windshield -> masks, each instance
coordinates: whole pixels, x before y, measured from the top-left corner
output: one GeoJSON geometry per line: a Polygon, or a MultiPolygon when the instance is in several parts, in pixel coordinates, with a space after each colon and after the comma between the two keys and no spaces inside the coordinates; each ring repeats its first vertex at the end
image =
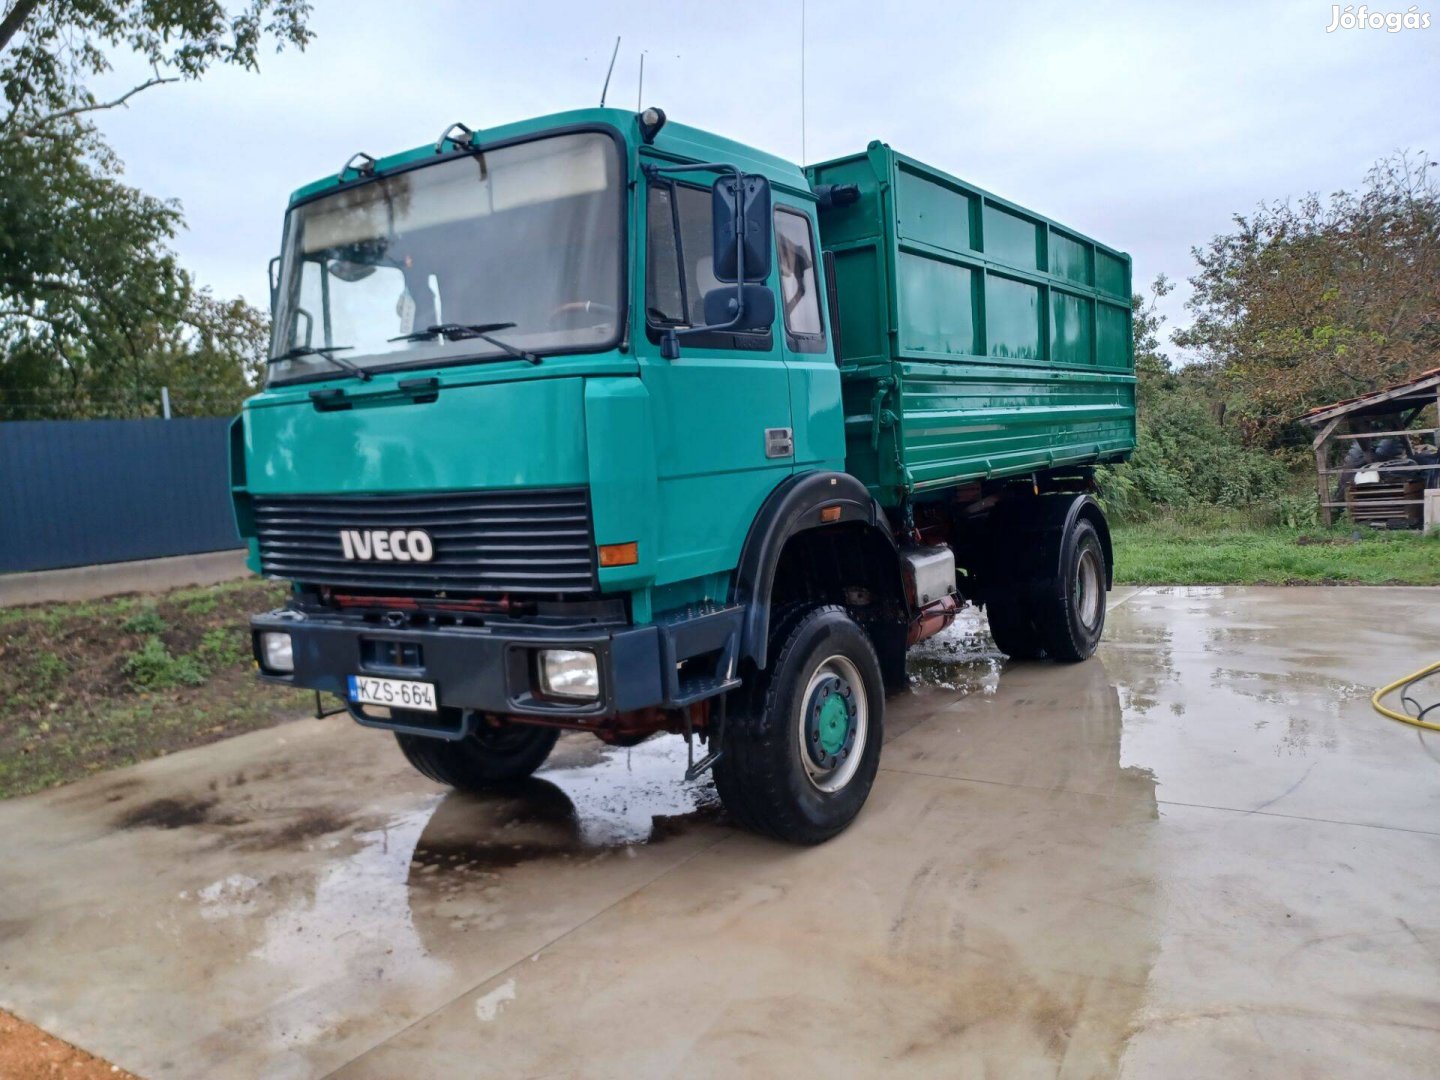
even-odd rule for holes
{"type": "Polygon", "coordinates": [[[272,382],[342,371],[315,350],[334,349],[352,366],[370,368],[510,356],[498,341],[533,355],[606,349],[618,338],[622,299],[620,162],[614,141],[604,133],[590,132],[549,137],[455,157],[362,184],[298,206],[288,214],[275,298],[271,358],[293,356],[270,364],[272,382]],[[459,325],[486,330],[496,343],[469,334],[430,332],[426,328],[459,325]]]}

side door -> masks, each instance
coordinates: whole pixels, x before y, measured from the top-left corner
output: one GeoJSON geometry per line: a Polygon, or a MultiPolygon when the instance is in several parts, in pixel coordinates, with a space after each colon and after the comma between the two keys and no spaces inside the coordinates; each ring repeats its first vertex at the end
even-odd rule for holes
{"type": "Polygon", "coordinates": [[[844,469],[845,448],[844,418],[839,370],[827,329],[831,324],[812,207],[776,201],[773,213],[778,283],[777,306],[780,311],[779,323],[789,382],[797,470],[816,468],[844,469]]]}
{"type": "Polygon", "coordinates": [[[793,448],[782,434],[792,428],[789,384],[780,331],[774,325],[760,332],[681,335],[681,356],[671,361],[660,358],[660,339],[666,328],[704,325],[704,293],[721,286],[712,272],[711,176],[694,183],[666,178],[645,180],[641,280],[644,312],[635,322],[642,377],[651,398],[660,499],[657,586],[734,569],[747,531],[764,498],[793,470],[793,448]]]}

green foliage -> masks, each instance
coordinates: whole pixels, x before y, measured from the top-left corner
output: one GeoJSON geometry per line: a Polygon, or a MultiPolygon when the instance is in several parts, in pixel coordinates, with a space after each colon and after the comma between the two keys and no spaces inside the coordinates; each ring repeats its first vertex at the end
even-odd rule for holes
{"type": "Polygon", "coordinates": [[[191,655],[173,656],[158,635],[150,635],[140,649],[126,659],[123,670],[131,684],[137,688],[150,690],[167,689],[182,685],[198,686],[204,683],[206,675],[203,665],[191,655]]]}
{"type": "Polygon", "coordinates": [[[1283,465],[1264,453],[1243,448],[1214,419],[1202,400],[1184,388],[1158,396],[1140,419],[1137,450],[1128,466],[1107,470],[1102,483],[1107,499],[1122,516],[1143,516],[1154,507],[1184,508],[1203,505],[1239,508],[1276,500],[1286,488],[1289,478],[1283,465]]]}
{"type": "Polygon", "coordinates": [[[166,624],[153,603],[143,606],[120,625],[123,630],[130,633],[157,634],[162,633],[166,628],[166,624]]]}
{"type": "Polygon", "coordinates": [[[1277,497],[1274,504],[1274,517],[1277,524],[1285,528],[1296,530],[1320,525],[1320,509],[1318,497],[1314,492],[1281,494],[1277,497]]]}
{"type": "Polygon", "coordinates": [[[212,613],[216,606],[216,598],[212,595],[200,595],[182,602],[182,608],[187,614],[196,615],[203,615],[212,613]]]}
{"type": "Polygon", "coordinates": [[[0,419],[154,415],[159,409],[159,387],[171,384],[176,411],[194,416],[230,412],[255,385],[267,336],[265,316],[239,301],[217,301],[180,267],[168,245],[183,224],[178,203],[153,198],[121,182],[122,165],[95,128],[91,117],[161,83],[197,78],[215,63],[255,69],[262,43],[305,45],[308,5],[298,0],[252,0],[232,10],[222,3],[171,0],[9,0],[0,19],[0,362],[0,419]],[[109,71],[111,52],[137,52],[151,67],[153,76],[114,98],[102,101],[85,83],[109,71]]]}

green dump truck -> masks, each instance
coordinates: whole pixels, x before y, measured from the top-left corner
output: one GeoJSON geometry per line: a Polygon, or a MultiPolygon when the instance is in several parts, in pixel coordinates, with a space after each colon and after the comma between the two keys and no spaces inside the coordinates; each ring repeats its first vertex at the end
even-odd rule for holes
{"type": "Polygon", "coordinates": [[[904,687],[906,648],[944,629],[966,601],[985,606],[997,645],[1011,657],[1083,661],[1101,635],[1113,559],[1106,520],[1093,495],[1095,465],[1125,459],[1136,439],[1128,256],[875,142],[862,153],[804,168],[666,118],[661,110],[589,109],[478,131],[454,124],[434,143],[386,158],[355,154],[342,170],[294,193],[271,276],[274,333],[266,385],[233,425],[231,486],[253,570],[293,583],[287,606],[251,620],[261,678],[337,695],[358,724],[393,731],[409,762],[431,779],[468,790],[511,781],[540,767],[562,730],[582,730],[622,746],[668,730],[690,739],[692,777],[711,767],[722,802],[739,823],[787,840],[815,844],[843,830],[865,803],[881,754],[886,691],[904,687]]]}

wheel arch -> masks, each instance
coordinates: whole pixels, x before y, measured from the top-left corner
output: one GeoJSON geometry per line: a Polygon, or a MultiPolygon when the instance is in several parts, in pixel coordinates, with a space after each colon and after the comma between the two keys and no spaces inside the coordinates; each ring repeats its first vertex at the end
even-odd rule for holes
{"type": "Polygon", "coordinates": [[[844,472],[818,471],[791,476],[775,488],[762,505],[747,534],[736,571],[735,599],[744,606],[739,655],[763,669],[768,661],[771,600],[775,592],[776,574],[787,548],[795,539],[824,536],[846,546],[857,544],[867,553],[866,565],[889,597],[905,601],[898,546],[883,510],[858,479],[844,472]],[[820,512],[839,508],[838,516],[826,521],[820,512]]]}

